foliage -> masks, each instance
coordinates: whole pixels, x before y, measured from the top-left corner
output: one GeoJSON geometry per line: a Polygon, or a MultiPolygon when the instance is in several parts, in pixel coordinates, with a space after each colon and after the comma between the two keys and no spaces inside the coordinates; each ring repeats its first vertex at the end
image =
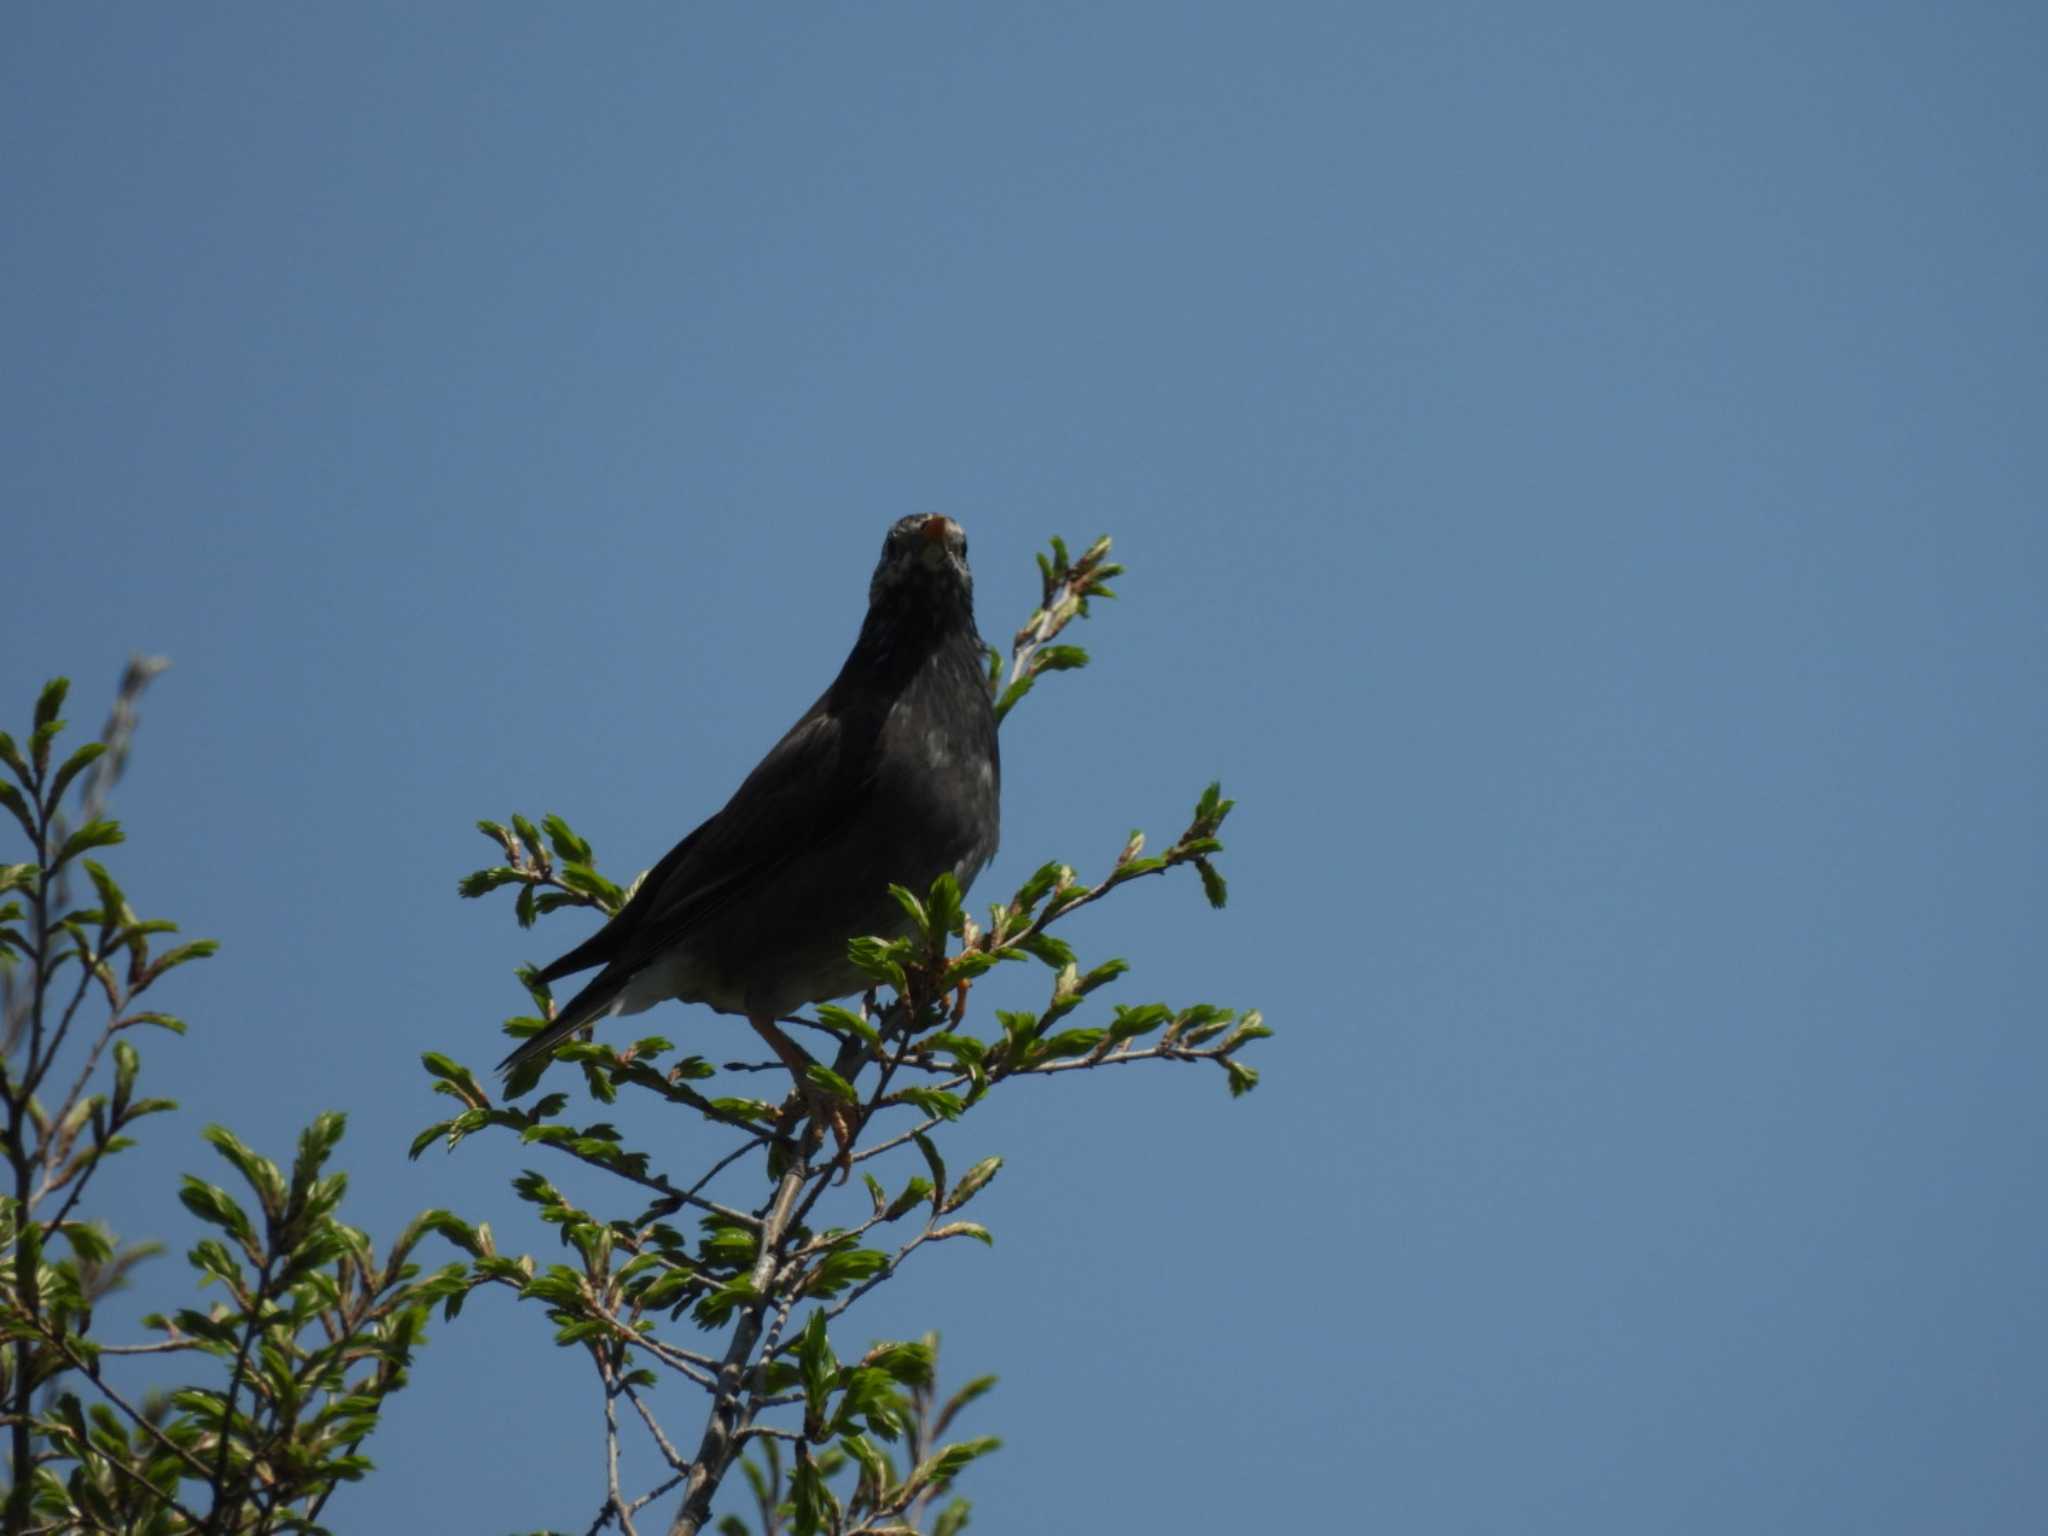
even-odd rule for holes
{"type": "MultiPolygon", "coordinates": [[[[976,1107],[1020,1080],[1152,1061],[1214,1064],[1235,1096],[1258,1082],[1238,1052],[1269,1033],[1255,1011],[1160,1002],[1102,1006],[1096,995],[1128,971],[1118,958],[1085,965],[1054,927],[1138,880],[1191,867],[1214,907],[1225,903],[1218,833],[1233,804],[1211,784],[1178,837],[1154,855],[1134,832],[1098,880],[1083,882],[1068,864],[1047,862],[979,924],[949,874],[924,892],[894,889],[908,919],[905,936],[857,938],[849,951],[873,985],[858,1007],[821,1004],[803,1024],[829,1049],[787,1102],[758,1097],[730,1081],[737,1073],[784,1070],[777,1062],[715,1065],[655,1035],[629,1042],[574,1039],[551,1058],[576,1069],[588,1107],[558,1089],[517,1105],[549,1063],[519,1072],[496,1101],[470,1069],[437,1052],[424,1057],[434,1088],[460,1107],[416,1138],[414,1152],[492,1132],[610,1177],[614,1208],[599,1215],[537,1169],[521,1172],[512,1187],[559,1234],[564,1254],[553,1264],[498,1254],[488,1226],[450,1228],[472,1255],[468,1283],[505,1286],[546,1310],[556,1344],[585,1352],[596,1373],[608,1447],[604,1495],[591,1527],[636,1532],[635,1516],[679,1488],[676,1536],[708,1528],[713,1497],[736,1461],[753,1487],[763,1536],[870,1536],[923,1530],[946,1536],[966,1525],[966,1504],[934,1501],[994,1439],[943,1440],[957,1411],[993,1380],[985,1377],[932,1408],[934,1340],[877,1343],[849,1357],[829,1334],[852,1306],[919,1254],[956,1239],[994,1242],[966,1210],[1003,1165],[1000,1156],[950,1157],[976,1107]],[[729,1139],[694,1177],[670,1171],[612,1121],[624,1094],[637,1105],[702,1118],[729,1139]],[[1046,1002],[969,1028],[973,983],[1003,962],[1040,963],[1049,975],[1046,1002]],[[620,1481],[621,1407],[640,1420],[668,1472],[653,1488],[629,1495],[620,1481]],[[702,1393],[693,1435],[679,1444],[653,1411],[656,1386],[679,1379],[702,1393]],[[759,1203],[713,1198],[758,1162],[772,1191],[759,1203]]],[[[522,926],[567,906],[615,913],[632,893],[600,873],[590,846],[560,816],[478,823],[504,859],[460,881],[469,898],[510,887],[522,926]]],[[[1058,638],[1120,572],[1102,538],[1075,559],[1058,539],[1040,560],[1042,599],[1004,656],[992,650],[988,684],[1004,719],[1046,673],[1085,666],[1087,652],[1058,638]]],[[[544,1028],[556,1005],[528,968],[519,973],[534,1010],[506,1023],[515,1039],[544,1028]]],[[[728,1514],[720,1532],[746,1529],[728,1514]]]]}
{"type": "Polygon", "coordinates": [[[216,1125],[204,1136],[246,1189],[243,1194],[188,1176],[180,1199],[211,1230],[187,1255],[201,1285],[219,1287],[220,1300],[144,1319],[158,1338],[111,1344],[94,1332],[95,1311],[158,1246],[123,1242],[89,1215],[83,1201],[102,1165],[133,1146],[139,1123],[176,1105],[139,1093],[141,1031],[185,1032],[185,1022],[155,1007],[154,989],[170,971],[215,952],[210,940],[155,946],[176,925],[138,916],[106,867],[86,855],[122,842],[121,826],[104,815],[106,796],[127,755],[139,694],[164,663],[138,659],[127,671],[106,731],[52,766],[68,684],[59,678],[42,689],[25,746],[0,732],[0,803],[28,840],[30,861],[0,865],[0,1107],[5,1116],[0,1201],[0,1404],[9,1433],[6,1527],[9,1531],[312,1532],[337,1483],[359,1478],[371,1464],[361,1449],[387,1396],[402,1387],[433,1303],[462,1281],[461,1268],[422,1279],[409,1257],[421,1237],[452,1220],[433,1211],[412,1222],[378,1261],[368,1237],[337,1219],[346,1177],[326,1167],[345,1125],[341,1114],[322,1114],[305,1130],[288,1172],[216,1125]],[[148,1356],[211,1355],[205,1378],[146,1392],[135,1381],[148,1356]],[[93,894],[74,908],[71,885],[81,873],[93,894]]]}

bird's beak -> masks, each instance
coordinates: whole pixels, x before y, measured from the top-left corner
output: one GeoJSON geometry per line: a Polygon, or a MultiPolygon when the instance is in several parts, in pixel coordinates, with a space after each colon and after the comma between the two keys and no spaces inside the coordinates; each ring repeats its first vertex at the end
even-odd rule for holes
{"type": "Polygon", "coordinates": [[[927,565],[936,567],[944,563],[949,552],[949,535],[953,528],[951,520],[943,516],[935,515],[927,518],[920,531],[924,541],[922,556],[927,565]]]}

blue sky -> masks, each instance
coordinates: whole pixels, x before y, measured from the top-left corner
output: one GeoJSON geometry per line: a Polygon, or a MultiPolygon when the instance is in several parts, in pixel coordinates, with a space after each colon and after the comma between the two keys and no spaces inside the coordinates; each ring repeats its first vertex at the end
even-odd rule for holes
{"type": "MultiPolygon", "coordinates": [[[[16,727],[45,675],[72,673],[87,726],[131,648],[168,654],[117,809],[133,832],[115,867],[138,902],[224,944],[173,999],[195,1034],[149,1051],[147,1073],[187,1108],[105,1194],[124,1229],[158,1221],[208,1119],[278,1150],[314,1110],[347,1109],[353,1218],[377,1230],[443,1204],[545,1251],[505,1188],[526,1158],[485,1141],[408,1164],[403,1146],[436,1112],[417,1052],[494,1060],[514,965],[564,947],[453,891],[486,854],[474,818],[560,810],[627,876],[711,811],[838,666],[889,520],[942,509],[971,532],[983,630],[1002,636],[1029,611],[1035,546],[1111,532],[1131,575],[1085,636],[1098,662],[1031,701],[1006,734],[1005,838],[984,902],[1050,856],[1099,867],[1134,824],[1168,835],[1212,776],[1234,793],[1228,912],[1156,882],[1075,924],[1083,954],[1133,960],[1119,997],[1259,1005],[1277,1030],[1249,1101],[1183,1069],[1023,1085],[958,1132],[955,1156],[1009,1158],[978,1206],[997,1248],[936,1252],[875,1297],[868,1333],[940,1327],[953,1370],[1004,1376],[973,1425],[1009,1442],[970,1476],[977,1530],[2037,1531],[2048,1508],[2042,923],[2048,658],[2043,19],[2009,5],[539,6],[17,7],[0,48],[0,506],[6,507],[0,701],[16,727]]],[[[586,1528],[602,1494],[596,1397],[535,1310],[491,1297],[442,1330],[373,1449],[384,1471],[332,1509],[341,1530],[586,1528]]],[[[649,1021],[717,1058],[744,1051],[732,1021],[675,1007],[649,1021]]]]}

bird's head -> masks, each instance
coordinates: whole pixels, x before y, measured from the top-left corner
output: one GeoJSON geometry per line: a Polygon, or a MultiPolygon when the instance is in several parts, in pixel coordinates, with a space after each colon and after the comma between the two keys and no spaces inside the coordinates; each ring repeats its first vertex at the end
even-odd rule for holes
{"type": "Polygon", "coordinates": [[[947,517],[919,513],[899,519],[889,531],[870,586],[870,611],[886,608],[946,620],[962,619],[972,626],[972,579],[967,560],[967,537],[959,525],[947,517]]]}

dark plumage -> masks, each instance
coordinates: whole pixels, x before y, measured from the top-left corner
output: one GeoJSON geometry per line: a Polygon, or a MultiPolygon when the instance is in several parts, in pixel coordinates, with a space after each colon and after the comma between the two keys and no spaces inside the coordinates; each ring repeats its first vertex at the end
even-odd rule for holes
{"type": "Polygon", "coordinates": [[[900,519],[887,534],[859,637],[830,687],[754,769],[723,808],[684,838],[650,870],[629,902],[596,934],[540,971],[543,982],[602,965],[548,1027],[525,1041],[500,1065],[507,1072],[549,1051],[581,1026],[673,997],[746,1016],[796,1070],[804,1058],[773,1023],[801,1005],[858,992],[868,979],[845,959],[849,938],[902,932],[906,917],[886,889],[893,881],[920,893],[942,872],[952,870],[964,890],[996,850],[999,827],[999,756],[983,646],[975,627],[964,533],[947,518],[921,515],[900,519]]]}

